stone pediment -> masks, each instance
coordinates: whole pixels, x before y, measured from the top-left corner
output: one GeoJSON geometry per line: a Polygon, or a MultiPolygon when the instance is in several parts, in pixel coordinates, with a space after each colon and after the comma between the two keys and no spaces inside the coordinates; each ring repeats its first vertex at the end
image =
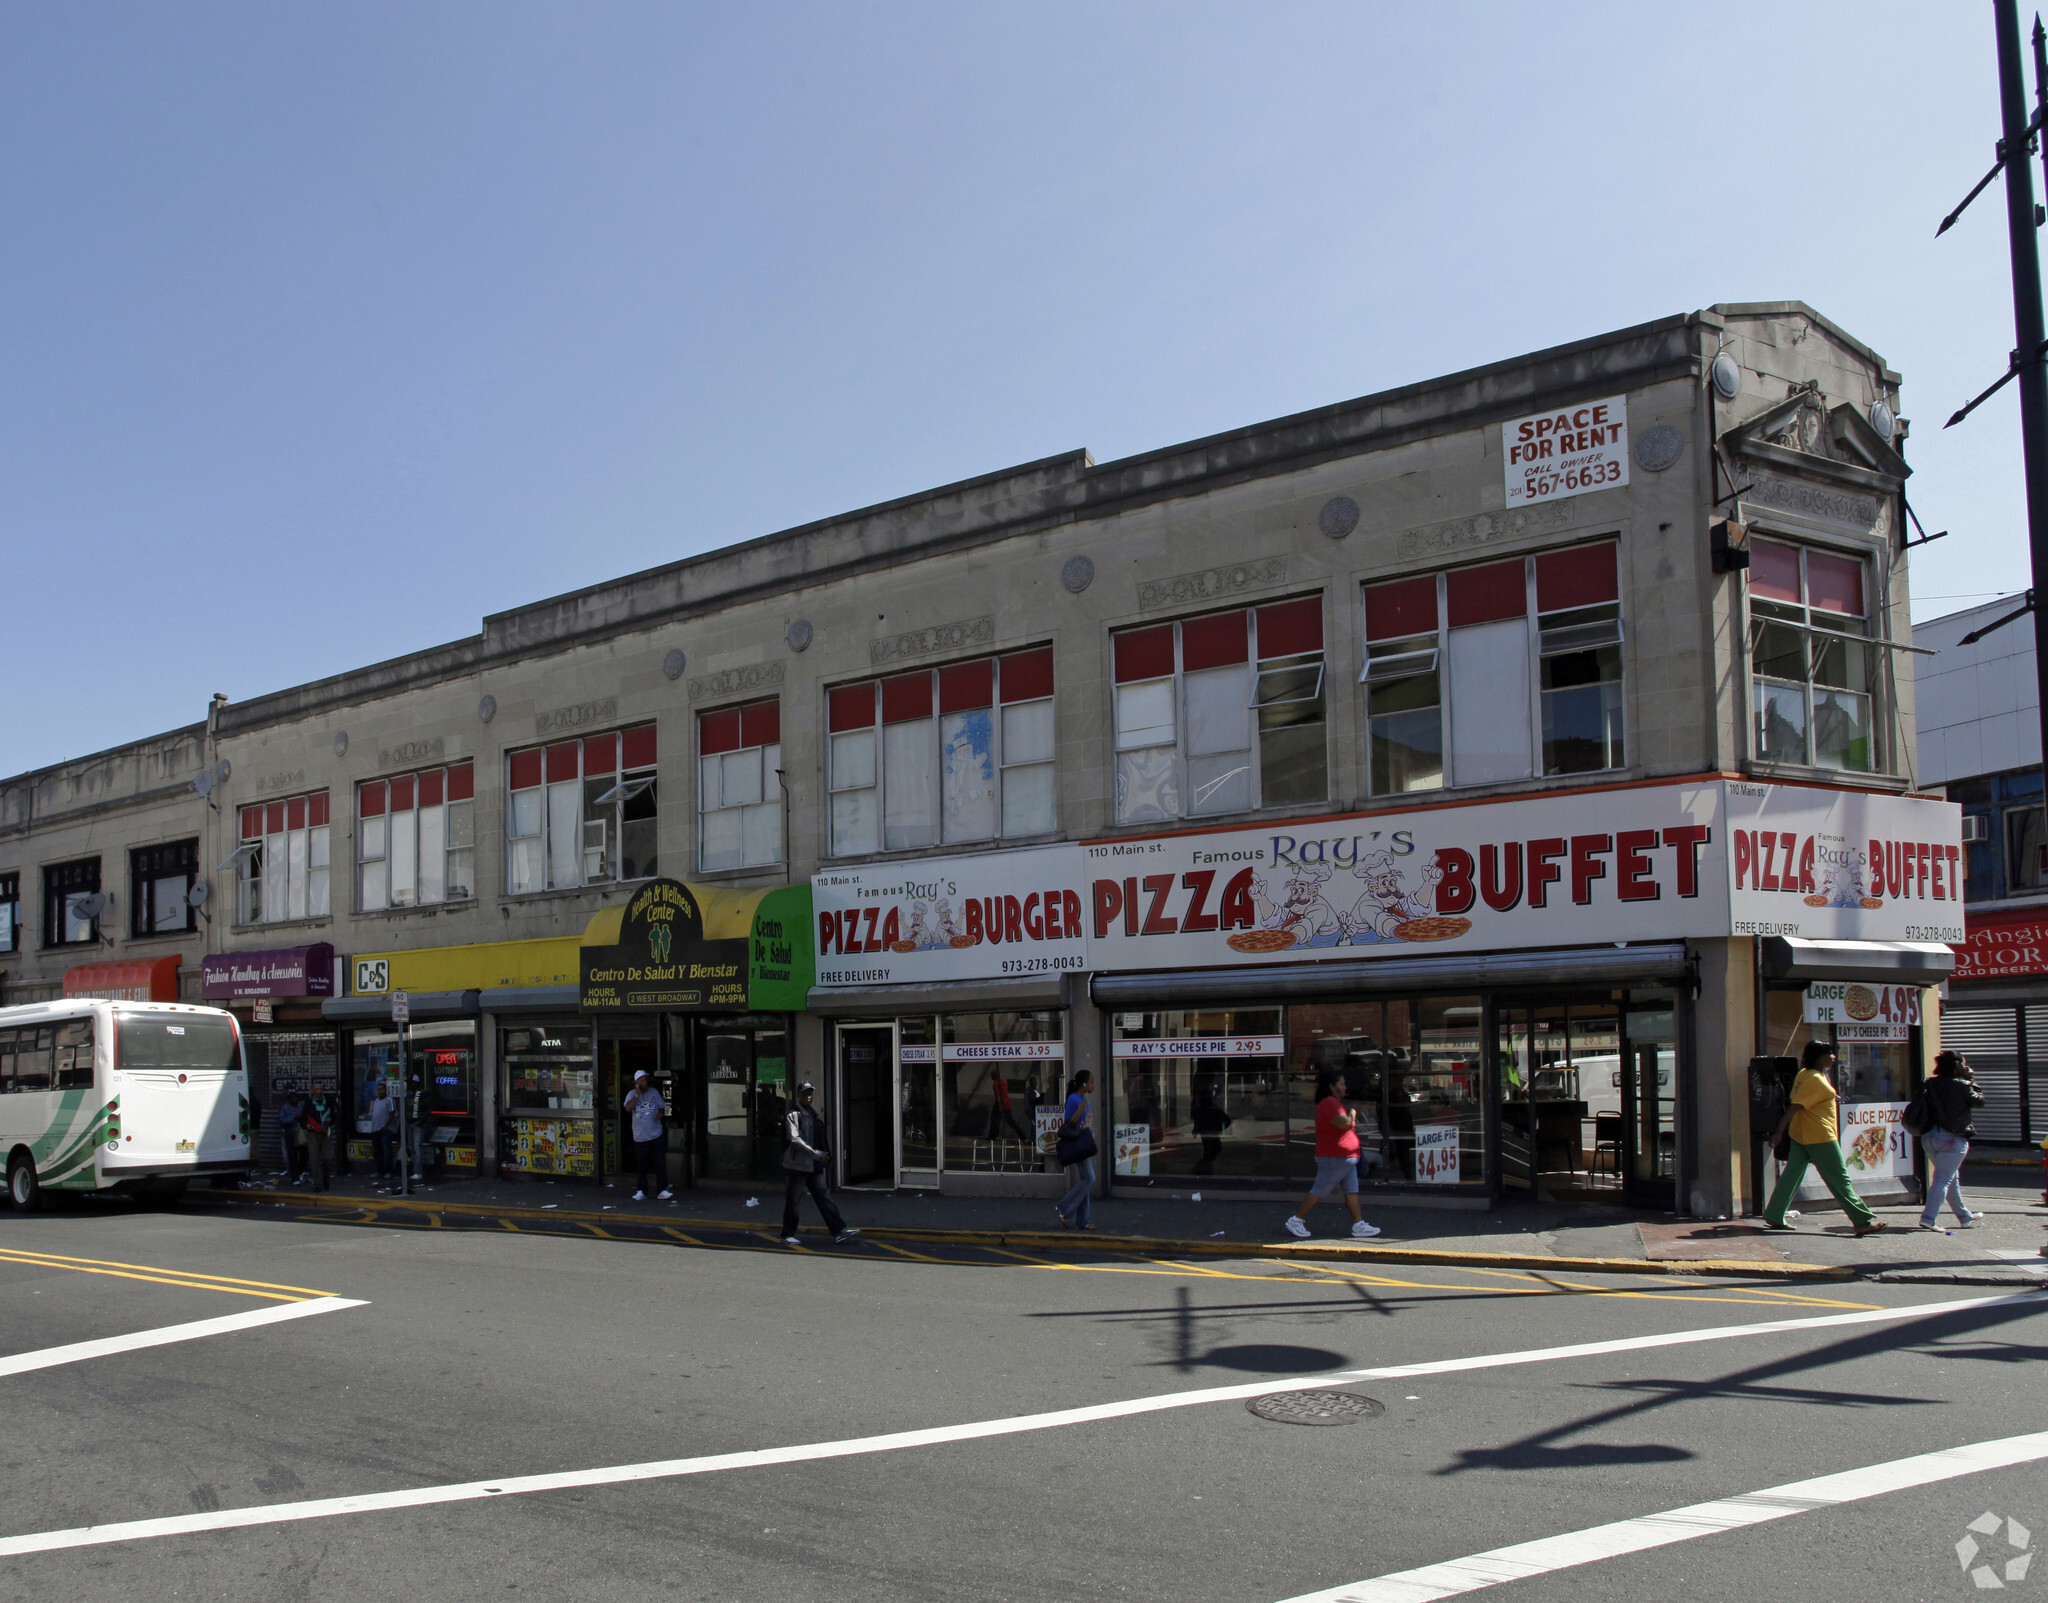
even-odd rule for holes
{"type": "Polygon", "coordinates": [[[1886,495],[1898,491],[1912,469],[1856,407],[1843,402],[1830,409],[1816,386],[1797,388],[1782,401],[1722,434],[1722,443],[1737,456],[1886,495]]]}

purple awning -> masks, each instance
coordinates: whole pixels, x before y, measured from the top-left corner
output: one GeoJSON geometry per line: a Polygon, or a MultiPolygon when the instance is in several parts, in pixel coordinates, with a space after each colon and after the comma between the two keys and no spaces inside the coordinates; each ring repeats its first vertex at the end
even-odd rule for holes
{"type": "Polygon", "coordinates": [[[331,944],[319,943],[306,947],[208,956],[203,959],[203,999],[207,1001],[284,997],[328,997],[334,994],[335,961],[331,944]]]}

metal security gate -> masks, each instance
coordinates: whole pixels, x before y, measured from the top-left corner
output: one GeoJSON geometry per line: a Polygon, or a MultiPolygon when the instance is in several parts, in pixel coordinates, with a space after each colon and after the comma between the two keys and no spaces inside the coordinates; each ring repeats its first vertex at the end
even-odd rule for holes
{"type": "Polygon", "coordinates": [[[1973,1007],[1951,1005],[1940,1017],[1941,1046],[1967,1055],[1986,1104],[1973,1116],[1978,1140],[2017,1143],[2029,1140],[2028,1124],[2033,1098],[2022,1099],[2022,1073],[2029,1039],[2039,1048],[2048,1047],[2048,1007],[2022,1009],[2009,1005],[1973,1007]],[[2021,1015],[2024,1011],[2032,1028],[2023,1035],[2021,1015]]]}

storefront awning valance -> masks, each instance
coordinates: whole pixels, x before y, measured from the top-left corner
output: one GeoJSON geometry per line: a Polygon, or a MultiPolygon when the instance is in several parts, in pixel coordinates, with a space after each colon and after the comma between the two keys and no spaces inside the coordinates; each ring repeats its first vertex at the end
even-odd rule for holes
{"type": "Polygon", "coordinates": [[[332,944],[316,943],[305,947],[207,956],[202,959],[202,998],[208,1002],[255,998],[329,997],[335,993],[335,962],[332,944]]]}
{"type": "Polygon", "coordinates": [[[1769,935],[1762,940],[1762,964],[1765,977],[1772,982],[1803,983],[1816,980],[1859,980],[1881,984],[1934,985],[1948,979],[1955,967],[1954,949],[1943,943],[1824,940],[1769,935]]]}
{"type": "MultiPolygon", "coordinates": [[[[410,1017],[415,1021],[472,1018],[480,1013],[479,992],[475,990],[440,992],[408,992],[410,1017]]],[[[388,994],[327,999],[322,1005],[322,1017],[329,1022],[387,1028],[391,1026],[391,1004],[388,994]]]]}
{"type": "Polygon", "coordinates": [[[359,954],[346,965],[350,996],[384,999],[394,992],[428,993],[494,990],[575,984],[580,944],[574,936],[569,936],[359,954]]]}
{"type": "Polygon", "coordinates": [[[585,1011],[791,1011],[803,1009],[814,975],[810,885],[804,884],[747,890],[718,888],[658,878],[633,889],[625,901],[596,913],[583,932],[580,955],[580,1003],[585,1011]]]}
{"type": "Polygon", "coordinates": [[[61,993],[66,999],[178,1002],[180,957],[173,955],[150,960],[78,965],[64,973],[61,993]]]}
{"type": "Polygon", "coordinates": [[[1406,992],[1435,992],[1582,985],[1677,983],[1688,978],[1688,956],[1682,942],[1645,945],[1299,964],[1287,967],[1220,969],[1098,975],[1091,980],[1091,998],[1102,1008],[1192,1004],[1235,1005],[1406,992]]]}

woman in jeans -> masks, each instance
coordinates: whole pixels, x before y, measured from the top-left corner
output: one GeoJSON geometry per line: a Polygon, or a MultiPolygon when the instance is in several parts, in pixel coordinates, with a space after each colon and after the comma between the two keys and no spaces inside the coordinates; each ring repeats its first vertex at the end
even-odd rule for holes
{"type": "Polygon", "coordinates": [[[1939,1230],[1938,1217],[1944,1197],[1948,1201],[1961,1228],[1973,1226],[1979,1219],[1966,1205],[1959,1182],[1959,1171],[1975,1131],[1969,1114],[1985,1102],[1976,1086],[1966,1059],[1955,1051],[1943,1051],[1936,1056],[1935,1074],[1922,1089],[1936,1122],[1920,1139],[1935,1168],[1920,1222],[1922,1230],[1939,1230]]]}
{"type": "MultiPolygon", "coordinates": [[[[1095,1171],[1093,1157],[1083,1157],[1065,1166],[1071,1187],[1055,1206],[1063,1223],[1075,1228],[1092,1229],[1091,1205],[1095,1171]]],[[[1092,1071],[1081,1070],[1070,1079],[1065,1105],[1062,1138],[1066,1139],[1091,1129],[1090,1095],[1092,1088],[1092,1071]]]]}

